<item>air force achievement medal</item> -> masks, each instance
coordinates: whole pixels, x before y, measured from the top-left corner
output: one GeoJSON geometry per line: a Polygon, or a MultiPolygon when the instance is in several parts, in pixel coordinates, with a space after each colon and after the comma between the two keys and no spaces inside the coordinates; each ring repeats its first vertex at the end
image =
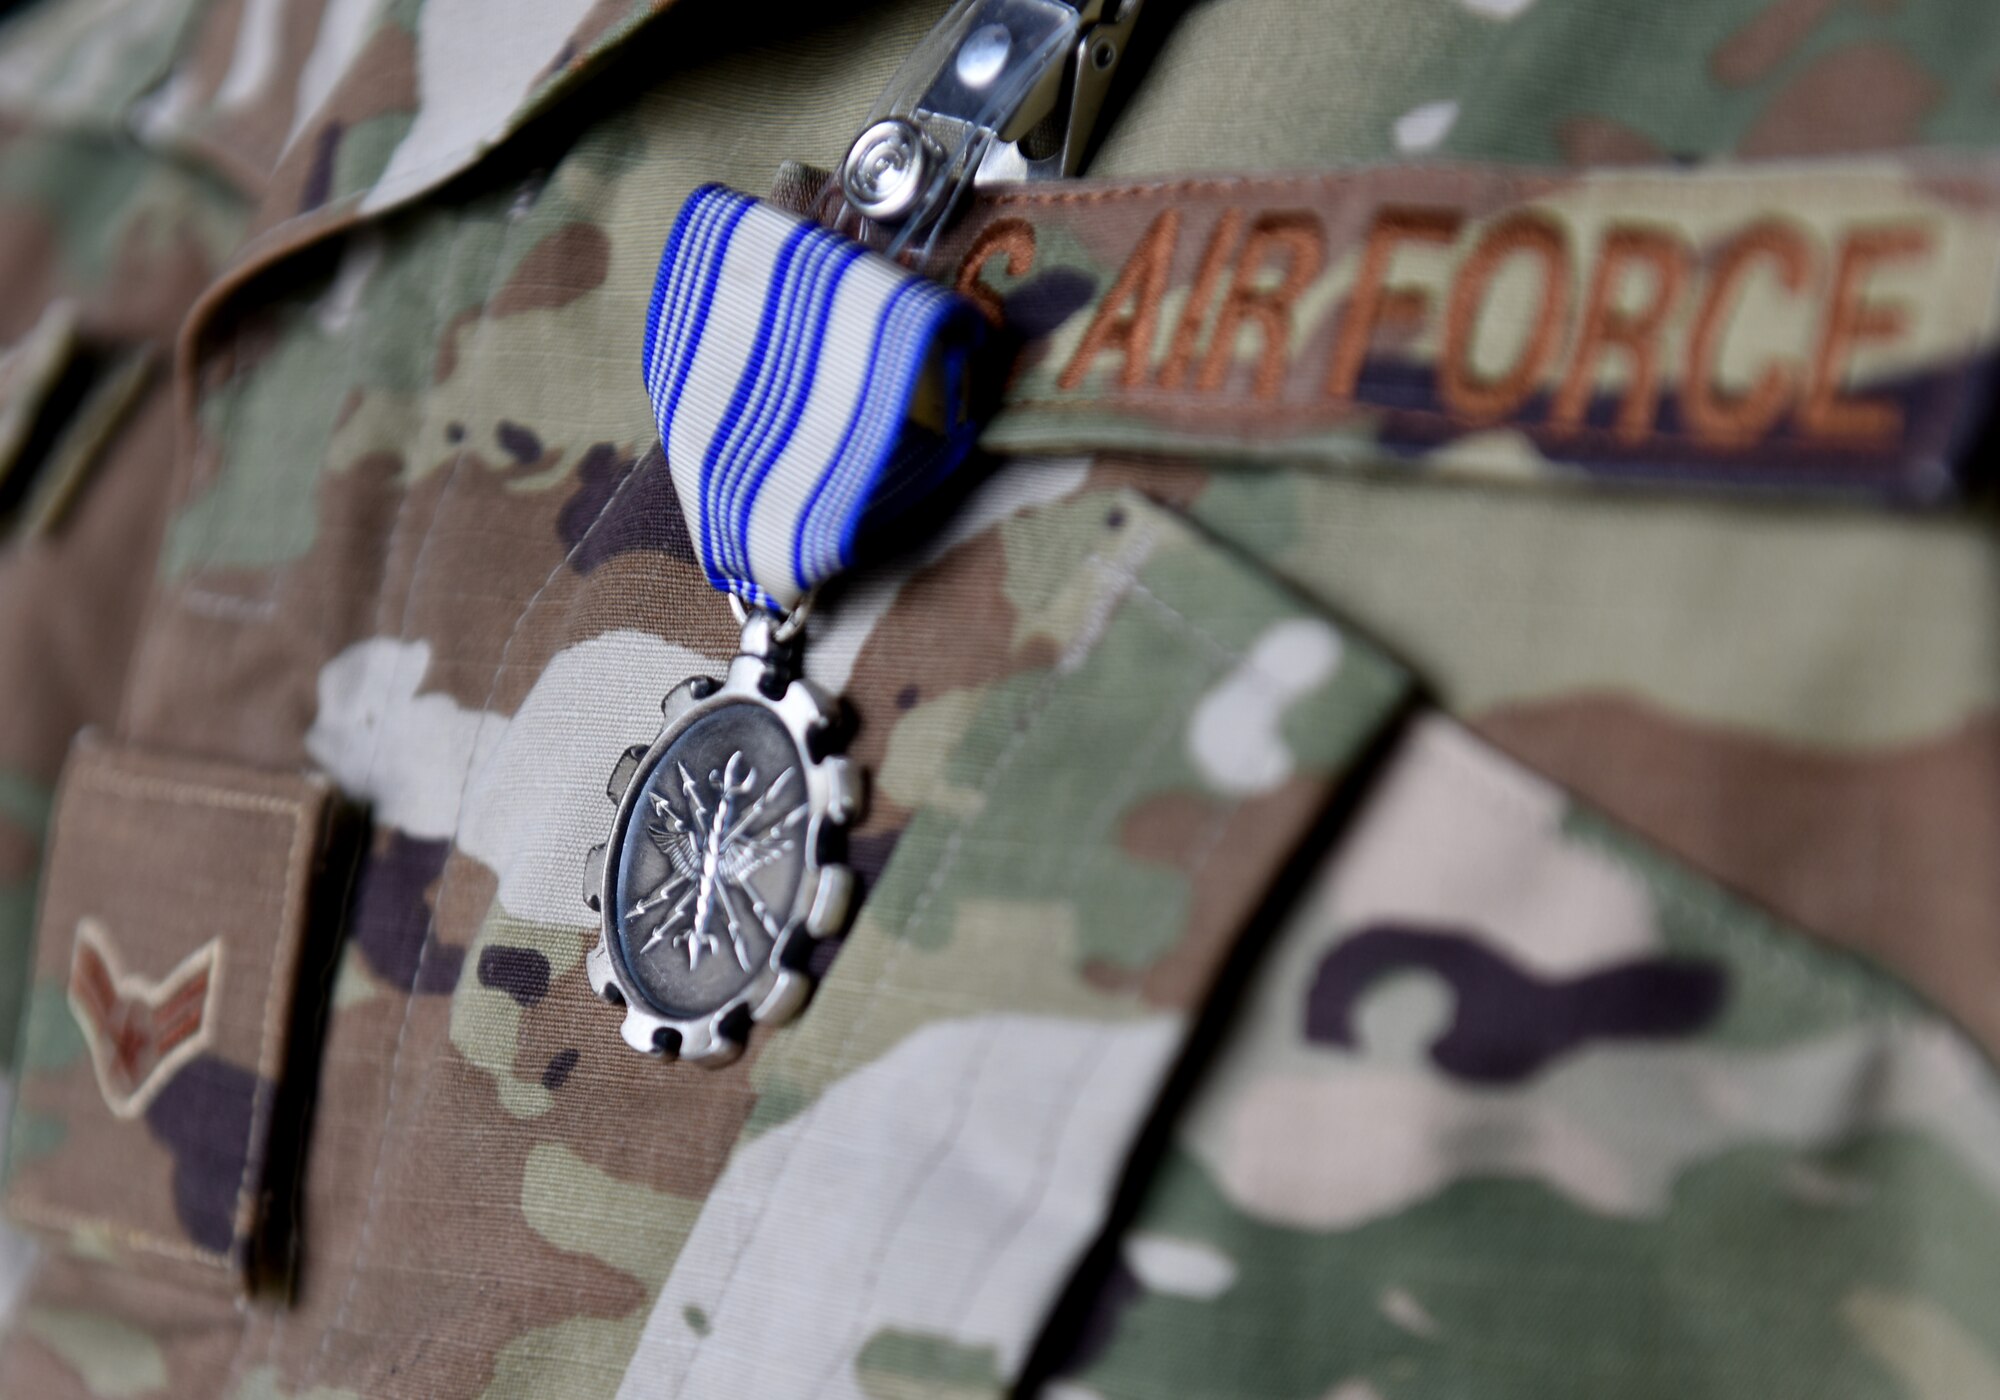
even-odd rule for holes
{"type": "Polygon", "coordinates": [[[724,681],[698,676],[665,696],[662,727],[652,744],[627,750],[607,788],[618,808],[608,843],[591,853],[586,898],[602,917],[602,937],[587,959],[588,980],[599,996],[624,1008],[623,1037],[636,1050],[714,1063],[739,1053],[752,1022],[780,1022],[798,1009],[811,987],[805,964],[814,940],[840,931],[852,897],[850,870],[820,858],[826,842],[857,812],[857,784],[846,759],[817,752],[831,730],[832,710],[811,683],[790,676],[791,654],[777,618],[753,611],[724,681]]]}
{"type": "Polygon", "coordinates": [[[854,896],[851,872],[826,857],[857,808],[858,780],[845,759],[824,756],[833,726],[829,703],[796,673],[796,644],[819,585],[843,572],[963,464],[977,435],[970,376],[987,328],[978,307],[935,282],[803,217],[715,185],[691,194],[668,235],[647,316],[641,367],[683,519],[709,583],[730,597],[745,625],[725,681],[698,678],[666,696],[663,726],[650,746],[628,750],[608,785],[618,809],[608,842],[591,853],[586,899],[602,918],[602,938],[587,960],[591,988],[624,1010],[623,1038],[637,1050],[718,1064],[741,1049],[752,1023],[783,1020],[805,1000],[813,942],[839,932],[854,896]]]}

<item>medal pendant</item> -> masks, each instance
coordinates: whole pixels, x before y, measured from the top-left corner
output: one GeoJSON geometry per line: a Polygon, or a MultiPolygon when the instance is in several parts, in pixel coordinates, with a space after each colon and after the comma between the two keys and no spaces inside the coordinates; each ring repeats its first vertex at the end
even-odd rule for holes
{"type": "Polygon", "coordinates": [[[696,676],[664,697],[662,728],[651,744],[627,750],[611,776],[607,793],[618,806],[608,842],[590,854],[585,901],[601,915],[601,938],[586,960],[590,985],[601,998],[624,1009],[622,1036],[637,1051],[715,1064],[740,1054],[752,1023],[781,1023],[802,1006],[812,986],[807,962],[815,941],[841,931],[853,896],[852,872],[821,857],[828,841],[858,813],[859,786],[847,760],[820,752],[833,730],[834,708],[818,688],[793,674],[795,657],[784,620],[753,609],[724,680],[696,676]]]}
{"type": "Polygon", "coordinates": [[[696,679],[665,698],[663,727],[651,745],[629,751],[608,786],[617,811],[608,842],[593,855],[585,893],[603,926],[586,968],[592,989],[623,1009],[623,1037],[638,1050],[713,1063],[735,1055],[755,1021],[778,1022],[805,1001],[815,943],[840,931],[855,895],[851,872],[828,859],[859,804],[857,776],[844,759],[824,756],[835,726],[828,701],[797,676],[793,645],[818,586],[844,572],[968,460],[978,433],[972,384],[988,326],[978,306],[941,285],[797,214],[710,184],[685,201],[666,240],[647,313],[640,366],[680,510],[706,579],[739,610],[742,648],[722,680],[696,679]]]}

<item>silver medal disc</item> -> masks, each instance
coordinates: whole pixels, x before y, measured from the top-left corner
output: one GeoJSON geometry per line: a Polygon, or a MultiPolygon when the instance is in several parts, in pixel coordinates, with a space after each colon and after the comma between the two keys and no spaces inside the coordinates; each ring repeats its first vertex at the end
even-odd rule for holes
{"type": "Polygon", "coordinates": [[[779,1022],[798,1009],[811,986],[806,964],[812,941],[839,932],[851,901],[852,877],[846,867],[819,859],[830,828],[844,825],[856,814],[856,785],[846,759],[814,755],[814,744],[833,719],[829,706],[808,682],[785,678],[786,649],[773,638],[773,620],[757,614],[744,627],[742,649],[722,681],[697,677],[670,693],[662,704],[664,724],[651,745],[626,751],[607,789],[618,806],[609,841],[591,854],[585,899],[602,917],[601,937],[586,966],[593,991],[624,1009],[623,1038],[637,1050],[714,1063],[735,1057],[753,1022],[779,1022]]]}

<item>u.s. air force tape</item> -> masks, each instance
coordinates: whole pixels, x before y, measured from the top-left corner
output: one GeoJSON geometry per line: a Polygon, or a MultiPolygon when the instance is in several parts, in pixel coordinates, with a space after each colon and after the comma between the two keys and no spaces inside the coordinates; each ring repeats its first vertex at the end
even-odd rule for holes
{"type": "Polygon", "coordinates": [[[663,252],[647,318],[642,365],[670,471],[694,542],[712,584],[758,606],[781,610],[853,562],[858,548],[949,476],[963,461],[977,432],[969,416],[971,364],[987,328],[977,309],[955,294],[833,232],[758,200],[712,184],[694,191],[681,210],[663,252]]]}

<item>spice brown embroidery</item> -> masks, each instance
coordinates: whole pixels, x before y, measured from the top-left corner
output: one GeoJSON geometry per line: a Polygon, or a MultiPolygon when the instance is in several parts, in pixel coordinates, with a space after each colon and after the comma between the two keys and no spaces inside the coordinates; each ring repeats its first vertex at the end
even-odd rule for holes
{"type": "Polygon", "coordinates": [[[1306,212],[1286,211],[1260,216],[1247,236],[1196,383],[1199,391],[1212,392],[1225,383],[1239,337],[1245,327],[1254,327],[1262,338],[1252,391],[1256,399],[1274,399],[1282,387],[1290,351],[1294,304],[1319,275],[1325,261],[1324,236],[1317,219],[1306,212]],[[1282,267],[1274,285],[1264,285],[1273,262],[1282,267]]]}
{"type": "Polygon", "coordinates": [[[1072,360],[1060,376],[1062,389],[1078,388],[1100,353],[1115,350],[1123,357],[1119,383],[1128,390],[1140,386],[1149,368],[1161,303],[1164,296],[1181,218],[1179,211],[1169,208],[1156,218],[1109,292],[1105,295],[1072,360]]]}
{"type": "MultiPolygon", "coordinates": [[[[1775,434],[1823,449],[1877,453],[1894,450],[1907,434],[1902,404],[1881,391],[1865,392],[1866,369],[1917,337],[1932,302],[1905,293],[1914,280],[1938,275],[1939,236],[1922,217],[1815,225],[1752,209],[1733,225],[1635,209],[1587,223],[1533,200],[1476,214],[1460,206],[1383,201],[1361,219],[1310,207],[1162,207],[1136,235],[1115,275],[1086,308],[1087,319],[1054,380],[1055,391],[1080,401],[1128,401],[1174,415],[1278,406],[1291,415],[1373,408],[1477,428],[1514,424],[1552,447],[1588,437],[1629,448],[1657,438],[1712,452],[1749,449],[1775,434]],[[1728,352],[1749,304],[1776,297],[1797,307],[1789,342],[1766,345],[1741,365],[1728,352]]],[[[1051,259],[1037,219],[1013,211],[980,230],[958,266],[958,286],[996,315],[1000,297],[982,274],[1000,264],[1015,279],[1051,259]]]]}
{"type": "Polygon", "coordinates": [[[1586,298],[1577,345],[1550,412],[1552,426],[1571,431],[1583,424],[1595,386],[1596,370],[1606,350],[1616,347],[1630,357],[1630,376],[1614,424],[1618,438],[1638,442],[1655,423],[1659,410],[1661,341],[1665,325],[1685,286],[1690,255],[1684,244],[1670,232],[1644,227],[1614,227],[1605,237],[1586,298]],[[1638,311],[1622,310],[1617,302],[1630,274],[1636,271],[1645,279],[1645,299],[1638,311]]]}
{"type": "Polygon", "coordinates": [[[222,944],[214,937],[156,981],[125,971],[103,921],[87,915],[78,921],[66,1000],[89,1047],[99,1088],[108,1107],[120,1119],[139,1116],[163,1087],[210,1043],[221,976],[222,944]]]}
{"type": "Polygon", "coordinates": [[[1531,395],[1545,366],[1554,359],[1568,314],[1570,297],[1569,254],[1565,231],[1554,219],[1534,211],[1521,211],[1490,226],[1452,280],[1438,369],[1438,391],[1448,410],[1469,422],[1496,422],[1517,411],[1531,395]],[[1533,325],[1512,366],[1491,378],[1479,374],[1472,362],[1473,341],[1498,270],[1517,257],[1536,265],[1540,288],[1533,325]]]}
{"type": "Polygon", "coordinates": [[[1905,337],[1908,330],[1907,308],[1899,303],[1873,300],[1865,292],[1868,280],[1879,265],[1918,258],[1931,251],[1932,238],[1926,229],[1912,224],[1890,224],[1853,230],[1843,239],[1828,299],[1827,319],[1814,357],[1811,382],[1798,415],[1802,427],[1811,435],[1860,443],[1894,440],[1903,428],[1901,407],[1887,398],[1850,396],[1842,392],[1841,382],[1856,350],[1863,345],[1892,343],[1905,337]]]}
{"type": "Polygon", "coordinates": [[[993,324],[1001,325],[1005,318],[1004,304],[999,293],[982,279],[988,261],[1001,256],[1007,276],[1019,280],[1033,273],[1036,251],[1036,237],[1033,225],[1022,218],[999,219],[984,229],[964,260],[957,279],[956,290],[976,304],[993,324]]]}
{"type": "Polygon", "coordinates": [[[1736,237],[1717,262],[1693,326],[1682,403],[1684,415],[1698,437],[1721,445],[1751,443],[1768,433],[1783,414],[1799,380],[1797,365],[1774,357],[1761,365],[1750,387],[1740,394],[1725,393],[1718,381],[1724,332],[1753,268],[1768,262],[1779,285],[1794,298],[1807,290],[1814,263],[1810,245],[1803,231],[1777,218],[1758,221],[1736,237]]]}

